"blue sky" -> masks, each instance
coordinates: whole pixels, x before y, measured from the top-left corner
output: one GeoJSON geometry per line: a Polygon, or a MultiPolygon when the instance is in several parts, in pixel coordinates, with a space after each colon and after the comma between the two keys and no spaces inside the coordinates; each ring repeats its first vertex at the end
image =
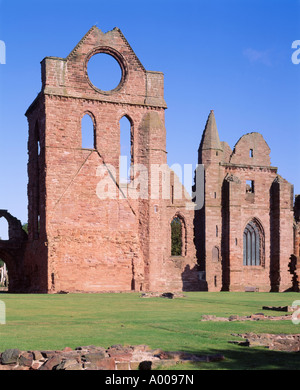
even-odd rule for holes
{"type": "Polygon", "coordinates": [[[243,134],[254,131],[261,132],[271,149],[271,164],[279,167],[279,174],[295,185],[295,193],[300,193],[300,130],[300,66],[292,63],[292,42],[300,38],[300,0],[208,0],[151,0],[147,1],[123,0],[26,1],[2,0],[0,4],[0,39],[6,44],[6,65],[0,65],[0,208],[6,209],[23,222],[27,222],[27,135],[28,130],[25,111],[41,89],[40,62],[46,56],[66,57],[88,30],[95,24],[104,32],[119,27],[146,69],[163,72],[165,76],[165,99],[167,103],[166,117],[168,164],[196,164],[198,147],[209,111],[214,110],[221,140],[227,141],[232,148],[243,134]]]}

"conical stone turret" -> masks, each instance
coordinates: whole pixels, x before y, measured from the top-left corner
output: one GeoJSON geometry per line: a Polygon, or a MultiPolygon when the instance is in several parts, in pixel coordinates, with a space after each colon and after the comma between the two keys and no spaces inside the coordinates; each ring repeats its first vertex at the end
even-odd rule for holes
{"type": "Polygon", "coordinates": [[[211,110],[207,120],[198,151],[198,159],[199,163],[209,163],[213,161],[215,156],[219,162],[219,152],[223,152],[222,145],[219,136],[215,118],[214,112],[215,111],[211,110]]]}

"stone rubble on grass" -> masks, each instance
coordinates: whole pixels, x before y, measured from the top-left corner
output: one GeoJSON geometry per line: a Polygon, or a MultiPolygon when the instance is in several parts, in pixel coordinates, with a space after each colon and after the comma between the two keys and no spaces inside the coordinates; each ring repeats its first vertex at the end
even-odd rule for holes
{"type": "Polygon", "coordinates": [[[237,344],[243,346],[247,346],[252,347],[262,346],[275,351],[296,352],[300,352],[300,334],[264,334],[246,333],[244,334],[232,334],[232,336],[241,337],[246,341],[241,342],[235,341],[229,341],[229,343],[237,344]]]}
{"type": "Polygon", "coordinates": [[[221,361],[225,359],[223,355],[219,354],[211,355],[200,355],[183,352],[168,352],[158,349],[152,350],[146,345],[128,346],[128,347],[117,344],[107,348],[92,346],[94,345],[78,347],[74,350],[68,347],[62,350],[22,351],[18,349],[8,349],[1,353],[0,364],[0,371],[3,370],[146,370],[175,365],[179,363],[192,362],[212,362],[221,361]]]}
{"type": "MultiPolygon", "coordinates": [[[[279,316],[268,316],[263,313],[257,313],[246,316],[232,315],[228,317],[218,317],[215,315],[202,315],[201,321],[225,321],[223,322],[230,321],[245,321],[250,320],[254,321],[263,320],[292,320],[292,314],[287,314],[279,316]]],[[[261,310],[268,310],[286,312],[292,313],[300,308],[298,306],[263,306],[261,310]]]]}
{"type": "Polygon", "coordinates": [[[163,292],[165,293],[157,292],[143,292],[145,293],[141,293],[140,297],[143,298],[150,298],[159,297],[171,299],[178,298],[186,297],[185,296],[183,293],[179,292],[163,292]]]}
{"type": "Polygon", "coordinates": [[[290,320],[292,319],[292,315],[288,315],[288,314],[280,316],[267,316],[262,313],[258,313],[247,316],[232,315],[228,317],[218,317],[214,315],[202,315],[202,317],[201,321],[213,321],[218,322],[224,321],[222,322],[231,321],[249,321],[270,320],[274,321],[283,320],[290,320]]]}

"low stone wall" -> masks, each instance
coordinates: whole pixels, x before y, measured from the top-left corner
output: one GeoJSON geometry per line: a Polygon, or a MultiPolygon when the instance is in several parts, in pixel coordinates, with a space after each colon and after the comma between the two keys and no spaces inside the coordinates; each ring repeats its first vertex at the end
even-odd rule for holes
{"type": "Polygon", "coordinates": [[[114,345],[108,348],[92,346],[84,346],[73,349],[67,347],[63,350],[44,350],[38,351],[34,350],[26,351],[22,351],[18,349],[8,349],[1,353],[0,370],[149,370],[167,366],[173,366],[179,363],[194,362],[207,362],[220,361],[225,359],[223,355],[199,355],[182,352],[169,352],[158,349],[153,351],[146,345],[130,346],[114,345]]]}
{"type": "Polygon", "coordinates": [[[232,334],[232,336],[242,337],[245,340],[242,342],[234,341],[230,341],[230,343],[234,343],[243,346],[253,347],[262,346],[267,348],[271,350],[279,351],[292,352],[300,352],[300,334],[264,334],[246,333],[244,334],[232,334]]]}
{"type": "Polygon", "coordinates": [[[238,321],[249,321],[270,320],[274,321],[287,320],[292,320],[292,315],[272,316],[267,316],[262,313],[256,313],[258,314],[254,314],[247,316],[232,315],[228,317],[218,317],[214,315],[202,315],[201,321],[213,321],[217,322],[238,321]]]}

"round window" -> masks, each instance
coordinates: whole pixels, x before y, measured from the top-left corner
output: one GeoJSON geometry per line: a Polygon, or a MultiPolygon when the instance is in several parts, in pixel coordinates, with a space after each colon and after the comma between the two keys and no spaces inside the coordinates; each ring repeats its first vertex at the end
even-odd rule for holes
{"type": "Polygon", "coordinates": [[[117,88],[120,83],[122,79],[122,70],[118,62],[114,57],[109,54],[103,53],[97,53],[90,58],[87,65],[87,70],[88,76],[92,84],[98,89],[102,91],[108,92],[113,90],[117,88]]]}

